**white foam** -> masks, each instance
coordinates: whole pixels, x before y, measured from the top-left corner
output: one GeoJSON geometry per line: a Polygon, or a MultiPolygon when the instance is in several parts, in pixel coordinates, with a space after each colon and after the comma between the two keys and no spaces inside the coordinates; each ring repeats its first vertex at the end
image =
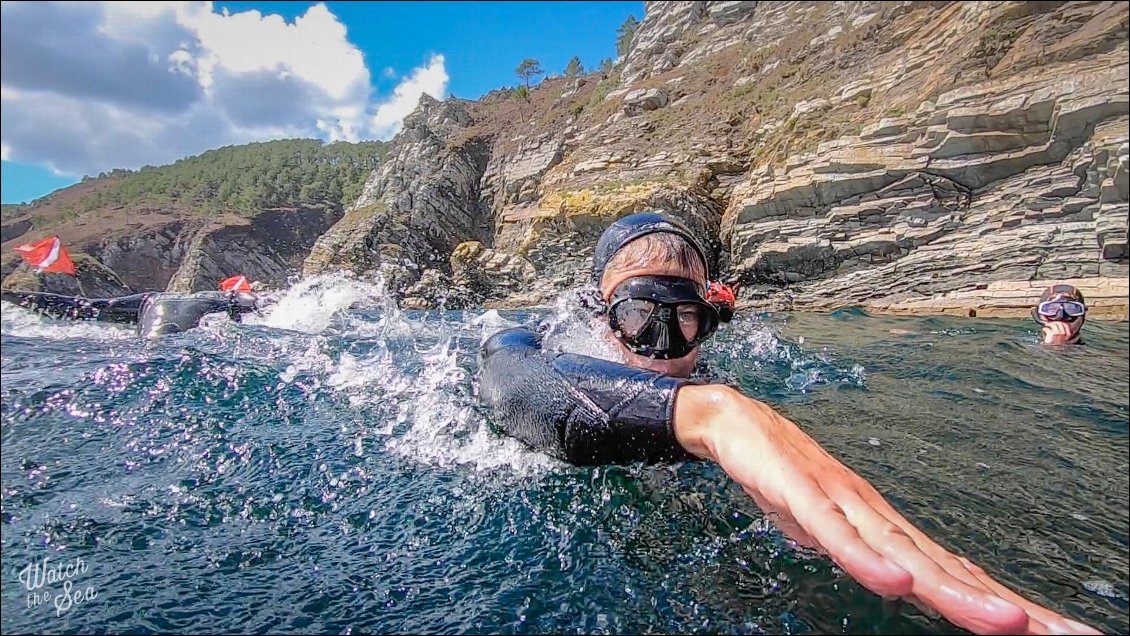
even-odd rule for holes
{"type": "Polygon", "coordinates": [[[53,319],[7,302],[0,302],[0,332],[6,335],[30,338],[42,338],[52,340],[67,340],[79,338],[93,340],[118,340],[136,337],[136,331],[132,326],[92,321],[75,321],[64,319],[53,319]]]}
{"type": "Polygon", "coordinates": [[[503,468],[509,473],[528,476],[543,473],[557,462],[491,430],[473,402],[471,374],[458,363],[459,353],[453,333],[468,329],[491,333],[516,324],[491,311],[462,322],[429,324],[401,313],[380,282],[370,285],[347,275],[335,274],[302,281],[282,293],[279,302],[262,316],[245,322],[300,332],[271,340],[263,352],[261,336],[236,346],[241,349],[259,347],[258,357],[276,357],[287,364],[278,377],[282,383],[297,382],[300,376],[314,376],[303,381],[307,387],[328,389],[345,398],[354,408],[371,410],[371,419],[342,423],[342,443],[357,455],[391,453],[426,465],[443,467],[466,466],[483,473],[503,468]],[[340,340],[364,339],[369,349],[363,353],[337,350],[340,340]],[[372,309],[363,315],[347,311],[352,308],[372,309]]]}
{"type": "Polygon", "coordinates": [[[592,311],[580,305],[576,291],[568,290],[558,295],[551,314],[546,321],[548,328],[543,339],[543,347],[547,350],[563,351],[621,363],[625,362],[622,350],[614,341],[607,322],[592,315],[592,311]]]}
{"type": "Polygon", "coordinates": [[[518,323],[506,319],[501,316],[497,310],[492,309],[486,311],[480,315],[471,317],[468,321],[471,325],[481,328],[481,338],[483,342],[492,335],[504,329],[518,326],[518,323]]]}
{"type": "Polygon", "coordinates": [[[346,272],[336,272],[302,280],[280,294],[278,302],[267,308],[261,316],[250,314],[244,318],[244,322],[276,328],[309,333],[320,333],[330,326],[339,313],[354,307],[366,307],[395,308],[384,288],[383,279],[378,279],[373,283],[367,283],[346,272]]]}

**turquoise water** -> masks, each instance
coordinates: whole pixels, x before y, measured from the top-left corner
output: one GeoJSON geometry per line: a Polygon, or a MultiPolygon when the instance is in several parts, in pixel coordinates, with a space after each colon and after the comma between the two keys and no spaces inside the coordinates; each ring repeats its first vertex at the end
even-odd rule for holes
{"type": "MultiPolygon", "coordinates": [[[[56,323],[4,305],[2,336],[0,541],[3,549],[2,628],[7,632],[646,633],[954,633],[955,627],[902,603],[882,601],[848,579],[829,561],[793,550],[715,466],[574,468],[546,458],[492,432],[474,402],[477,347],[499,327],[546,316],[513,312],[399,313],[374,288],[341,278],[301,283],[258,325],[211,320],[201,329],[147,345],[119,326],[56,323]],[[45,558],[65,576],[30,591],[20,582],[20,570],[45,558]]],[[[708,357],[723,378],[776,405],[840,458],[878,486],[899,509],[941,543],[970,557],[1012,588],[1109,633],[1128,631],[1128,331],[1126,323],[1087,324],[1087,346],[1055,351],[1038,345],[1034,325],[1018,320],[871,317],[846,310],[832,315],[744,315],[708,345],[708,357]]],[[[597,345],[576,325],[554,336],[582,351],[597,345]]]]}

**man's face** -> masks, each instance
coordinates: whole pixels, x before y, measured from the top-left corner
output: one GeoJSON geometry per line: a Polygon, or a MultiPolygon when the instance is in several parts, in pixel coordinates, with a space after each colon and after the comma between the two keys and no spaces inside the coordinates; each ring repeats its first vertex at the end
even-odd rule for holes
{"type": "MultiPolygon", "coordinates": [[[[609,336],[630,366],[641,368],[676,377],[687,377],[693,372],[699,356],[699,348],[695,347],[689,354],[681,358],[664,360],[645,357],[633,352],[610,333],[609,336]]],[[[705,287],[705,282],[691,272],[675,263],[663,263],[653,266],[606,273],[601,283],[601,294],[605,301],[609,300],[614,289],[625,280],[639,276],[669,276],[689,279],[705,287]]]]}
{"type": "MultiPolygon", "coordinates": [[[[1058,345],[1066,344],[1072,341],[1082,326],[1085,316],[1070,316],[1061,311],[1054,318],[1050,316],[1044,316],[1046,322],[1041,332],[1045,344],[1058,345]]],[[[1068,294],[1056,294],[1046,302],[1051,304],[1069,302],[1077,302],[1076,298],[1068,294]]]]}

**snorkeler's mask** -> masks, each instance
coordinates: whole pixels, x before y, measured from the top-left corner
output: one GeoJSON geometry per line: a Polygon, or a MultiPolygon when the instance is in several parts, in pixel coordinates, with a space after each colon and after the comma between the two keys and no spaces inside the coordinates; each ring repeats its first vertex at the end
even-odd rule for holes
{"type": "Polygon", "coordinates": [[[1043,326],[1051,322],[1062,322],[1067,324],[1071,330],[1072,336],[1069,342],[1073,342],[1078,339],[1080,331],[1085,321],[1087,310],[1082,292],[1072,285],[1061,284],[1049,287],[1044,291],[1039,300],[1037,306],[1033,308],[1031,313],[1034,321],[1043,326]]]}
{"type": "Polygon", "coordinates": [[[1032,317],[1038,324],[1043,325],[1055,321],[1071,323],[1080,321],[1085,318],[1087,308],[1082,294],[1075,286],[1063,284],[1051,286],[1043,292],[1036,307],[1032,311],[1032,317]]]}
{"type": "Polygon", "coordinates": [[[684,357],[716,331],[719,323],[719,312],[713,305],[705,300],[701,286],[688,279],[668,276],[640,276],[626,279],[613,290],[607,306],[609,324],[615,336],[636,354],[657,359],[675,359],[684,357]]]}
{"type": "Polygon", "coordinates": [[[1085,315],[1086,311],[1085,305],[1077,301],[1062,299],[1057,299],[1048,301],[1042,302],[1037,306],[1037,311],[1040,317],[1048,321],[1059,321],[1070,322],[1085,315]]]}

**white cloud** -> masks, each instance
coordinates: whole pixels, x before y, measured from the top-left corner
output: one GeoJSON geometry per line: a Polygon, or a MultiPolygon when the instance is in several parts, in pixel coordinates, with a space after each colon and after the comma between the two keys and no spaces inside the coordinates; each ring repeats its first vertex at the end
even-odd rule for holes
{"type": "Polygon", "coordinates": [[[400,129],[403,119],[415,109],[421,96],[426,93],[440,100],[444,98],[449,78],[445,68],[445,60],[443,55],[433,55],[426,66],[415,69],[410,77],[403,81],[396,87],[392,99],[380,105],[371,121],[371,128],[377,137],[383,139],[391,138],[400,129]]]}
{"type": "Polygon", "coordinates": [[[436,55],[401,81],[390,97],[373,102],[371,75],[361,51],[347,39],[347,28],[322,4],[314,5],[290,24],[280,16],[250,11],[232,14],[215,12],[211,2],[3,3],[0,25],[0,119],[4,159],[42,164],[69,175],[95,174],[112,168],[162,164],[221,145],[286,137],[318,137],[333,141],[392,137],[424,92],[442,100],[449,82],[442,55],[436,55]]]}

